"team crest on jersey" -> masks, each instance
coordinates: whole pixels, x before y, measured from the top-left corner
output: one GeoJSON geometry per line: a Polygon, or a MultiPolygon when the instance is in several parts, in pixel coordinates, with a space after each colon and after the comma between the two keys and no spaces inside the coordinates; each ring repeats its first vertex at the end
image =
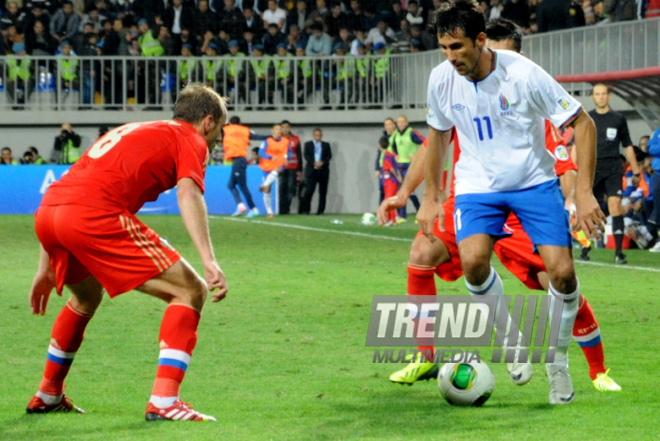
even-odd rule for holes
{"type": "Polygon", "coordinates": [[[559,160],[564,162],[569,160],[569,155],[567,150],[565,146],[561,145],[556,148],[554,153],[556,158],[559,160]]]}
{"type": "Polygon", "coordinates": [[[458,111],[461,111],[465,109],[465,106],[461,104],[456,104],[452,106],[452,108],[458,111]]]}
{"type": "Polygon", "coordinates": [[[506,97],[502,94],[500,94],[500,106],[503,112],[504,111],[505,112],[509,110],[510,106],[510,104],[506,97]]]}
{"type": "Polygon", "coordinates": [[[562,109],[567,110],[569,109],[570,105],[568,101],[565,97],[560,97],[557,101],[557,102],[562,109]]]}

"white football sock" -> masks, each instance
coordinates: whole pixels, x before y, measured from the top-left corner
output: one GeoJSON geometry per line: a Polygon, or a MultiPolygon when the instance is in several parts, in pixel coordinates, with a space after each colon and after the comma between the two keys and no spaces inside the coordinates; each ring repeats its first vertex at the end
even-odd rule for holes
{"type": "Polygon", "coordinates": [[[173,405],[179,398],[180,397],[161,397],[153,395],[152,394],[149,401],[156,407],[160,409],[165,409],[173,405]]]}
{"type": "Polygon", "coordinates": [[[263,187],[267,187],[273,184],[277,178],[279,174],[279,172],[275,170],[273,170],[268,174],[266,178],[262,184],[263,187]]]}
{"type": "Polygon", "coordinates": [[[52,395],[44,393],[45,392],[37,391],[36,396],[40,398],[46,405],[54,405],[60,403],[63,397],[63,394],[57,395],[52,395]]]}
{"type": "Polygon", "coordinates": [[[572,337],[572,333],[577,312],[579,308],[579,300],[580,289],[578,280],[575,292],[567,294],[559,293],[550,283],[548,292],[551,297],[550,308],[550,323],[552,323],[553,312],[556,299],[564,299],[561,315],[559,332],[555,356],[554,365],[568,366],[568,350],[572,337]]]}
{"type": "Polygon", "coordinates": [[[267,213],[269,215],[273,214],[272,205],[272,197],[270,193],[265,193],[264,191],[263,198],[267,213]]]}

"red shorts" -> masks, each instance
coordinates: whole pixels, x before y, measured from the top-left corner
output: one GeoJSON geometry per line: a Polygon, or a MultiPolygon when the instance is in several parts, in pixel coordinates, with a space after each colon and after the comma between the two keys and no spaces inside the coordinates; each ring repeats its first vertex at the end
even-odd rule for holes
{"type": "Polygon", "coordinates": [[[147,281],[163,272],[179,260],[181,256],[154,231],[142,223],[133,215],[127,212],[108,212],[89,207],[69,205],[62,206],[41,206],[35,215],[35,228],[37,236],[48,254],[57,279],[57,292],[61,293],[63,285],[79,283],[91,274],[105,287],[110,298],[138,287],[147,281]]]}
{"type": "Polygon", "coordinates": [[[547,271],[540,256],[534,253],[534,247],[532,241],[524,231],[517,217],[512,213],[506,221],[505,230],[512,233],[511,236],[497,241],[494,247],[494,251],[504,266],[524,284],[530,289],[541,290],[543,289],[538,280],[538,273],[547,271]]]}
{"type": "MultiPolygon", "coordinates": [[[[452,199],[450,199],[442,205],[445,214],[444,221],[444,232],[440,231],[439,226],[439,221],[437,218],[434,224],[434,236],[438,238],[444,243],[448,250],[450,255],[450,260],[439,265],[436,269],[436,274],[443,280],[450,282],[454,281],[461,277],[463,273],[457,245],[453,219],[454,204],[452,199]]],[[[416,236],[422,235],[421,230],[416,236]]]]}

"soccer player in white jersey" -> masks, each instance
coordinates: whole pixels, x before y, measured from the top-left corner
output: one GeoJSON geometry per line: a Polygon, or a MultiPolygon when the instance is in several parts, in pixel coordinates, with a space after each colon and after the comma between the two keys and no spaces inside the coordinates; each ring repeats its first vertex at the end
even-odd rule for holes
{"type": "Polygon", "coordinates": [[[417,217],[424,234],[433,241],[433,222],[442,209],[438,190],[452,127],[456,128],[461,144],[461,154],[455,168],[455,205],[454,220],[460,256],[468,289],[474,296],[503,294],[502,282],[490,262],[494,241],[509,234],[502,229],[510,212],[515,213],[543,259],[550,279],[549,293],[553,303],[559,298],[564,302],[560,322],[559,335],[554,362],[546,365],[550,386],[550,404],[565,404],[573,401],[574,393],[568,369],[568,348],[578,306],[579,288],[572,258],[570,228],[554,170],[554,159],[545,146],[545,118],[560,128],[572,124],[576,133],[577,159],[579,166],[576,191],[577,223],[588,235],[597,234],[596,226],[602,228],[604,217],[591,191],[595,164],[595,128],[592,120],[572,97],[542,69],[524,57],[511,51],[493,51],[486,48],[485,20],[475,1],[458,0],[440,8],[436,14],[436,32],[441,50],[448,59],[433,70],[429,79],[427,120],[430,130],[425,175],[426,183],[423,202],[417,217]]]}

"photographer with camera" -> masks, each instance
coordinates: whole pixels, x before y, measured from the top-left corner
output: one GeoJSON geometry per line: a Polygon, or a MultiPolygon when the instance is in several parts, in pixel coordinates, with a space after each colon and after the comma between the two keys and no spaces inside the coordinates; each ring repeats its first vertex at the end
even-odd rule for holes
{"type": "Polygon", "coordinates": [[[71,124],[67,123],[64,123],[57,137],[55,138],[53,154],[59,157],[52,158],[54,162],[60,164],[73,164],[80,158],[81,154],[80,145],[81,147],[81,137],[73,131],[71,124]]]}

